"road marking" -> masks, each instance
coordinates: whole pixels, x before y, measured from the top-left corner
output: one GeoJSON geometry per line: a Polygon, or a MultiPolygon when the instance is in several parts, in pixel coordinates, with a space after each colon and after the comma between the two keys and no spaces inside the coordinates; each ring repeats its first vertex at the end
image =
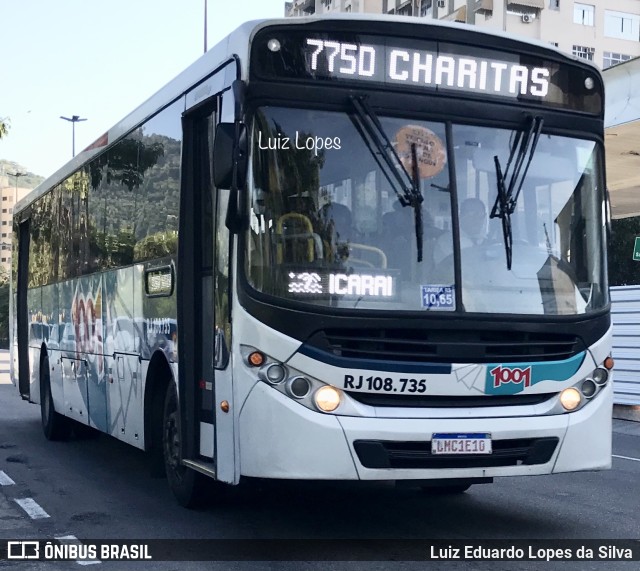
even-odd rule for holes
{"type": "Polygon", "coordinates": [[[15,483],[5,472],[0,470],[0,485],[5,486],[11,485],[15,485],[15,483]]]}
{"type": "Polygon", "coordinates": [[[635,458],[626,456],[616,455],[612,455],[612,457],[617,458],[629,460],[633,461],[640,462],[640,458],[635,458]]]}
{"type": "MultiPolygon", "coordinates": [[[[72,535],[68,535],[56,537],[54,538],[62,544],[69,545],[76,545],[80,547],[83,546],[82,542],[76,537],[72,535]]],[[[77,563],[84,566],[88,565],[99,564],[102,562],[96,559],[92,559],[90,560],[76,560],[76,564],[77,563]]]]}
{"type": "Polygon", "coordinates": [[[38,505],[36,501],[31,498],[24,498],[22,499],[17,499],[15,500],[26,512],[32,519],[40,519],[49,518],[50,516],[38,505]]]}
{"type": "Polygon", "coordinates": [[[7,384],[12,384],[10,377],[10,358],[8,354],[2,353],[0,356],[0,385],[7,384]]]}

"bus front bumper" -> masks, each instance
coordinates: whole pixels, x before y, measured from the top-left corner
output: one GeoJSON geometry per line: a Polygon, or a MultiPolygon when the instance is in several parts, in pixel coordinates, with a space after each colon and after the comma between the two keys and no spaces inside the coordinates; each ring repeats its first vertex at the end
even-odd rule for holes
{"type": "Polygon", "coordinates": [[[417,418],[346,417],[318,413],[307,408],[262,383],[258,383],[252,390],[243,407],[239,422],[241,474],[245,476],[284,479],[352,480],[416,480],[452,478],[480,478],[523,475],[538,475],[572,471],[605,469],[611,467],[612,383],[602,390],[595,399],[577,412],[564,415],[474,418],[428,418],[428,409],[415,409],[417,418]],[[446,457],[430,455],[430,442],[433,433],[490,433],[494,450],[491,455],[459,455],[446,457]]]}

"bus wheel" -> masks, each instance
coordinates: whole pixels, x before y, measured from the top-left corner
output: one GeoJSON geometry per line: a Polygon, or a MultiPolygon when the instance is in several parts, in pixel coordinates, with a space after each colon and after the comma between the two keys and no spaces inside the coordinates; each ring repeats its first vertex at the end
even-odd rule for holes
{"type": "Polygon", "coordinates": [[[424,493],[431,495],[452,495],[461,494],[467,491],[471,486],[471,484],[461,485],[456,485],[434,486],[422,486],[421,489],[424,493]]]}
{"type": "Polygon", "coordinates": [[[181,464],[181,445],[180,422],[176,392],[173,383],[169,383],[164,404],[163,427],[163,450],[165,469],[170,488],[180,505],[189,508],[196,507],[202,500],[206,482],[205,477],[199,473],[181,464]]]}
{"type": "Polygon", "coordinates": [[[51,392],[49,366],[48,357],[45,357],[42,362],[40,378],[40,388],[41,418],[43,431],[46,438],[52,441],[65,439],[69,436],[71,428],[69,420],[62,415],[56,412],[53,401],[51,392]]]}

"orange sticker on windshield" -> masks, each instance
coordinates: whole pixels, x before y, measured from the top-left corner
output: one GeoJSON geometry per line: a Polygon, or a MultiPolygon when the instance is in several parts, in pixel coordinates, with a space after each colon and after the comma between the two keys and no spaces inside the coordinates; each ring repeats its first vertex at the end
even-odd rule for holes
{"type": "Polygon", "coordinates": [[[418,170],[420,178],[430,178],[435,176],[441,172],[446,164],[446,151],[445,146],[441,139],[432,131],[428,128],[416,125],[407,125],[399,130],[396,135],[396,150],[404,167],[410,174],[413,173],[412,156],[412,146],[415,145],[418,170]]]}

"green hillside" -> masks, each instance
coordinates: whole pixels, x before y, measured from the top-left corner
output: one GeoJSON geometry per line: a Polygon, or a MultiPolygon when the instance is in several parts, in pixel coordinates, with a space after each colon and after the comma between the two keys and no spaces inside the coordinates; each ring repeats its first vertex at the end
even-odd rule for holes
{"type": "MultiPolygon", "coordinates": [[[[0,159],[0,175],[6,175],[9,173],[27,173],[23,176],[19,177],[18,186],[22,188],[27,188],[32,189],[39,185],[44,179],[44,177],[35,174],[31,172],[25,167],[13,161],[2,159],[0,159]]],[[[15,181],[14,177],[9,176],[10,183],[15,185],[15,181]]]]}

